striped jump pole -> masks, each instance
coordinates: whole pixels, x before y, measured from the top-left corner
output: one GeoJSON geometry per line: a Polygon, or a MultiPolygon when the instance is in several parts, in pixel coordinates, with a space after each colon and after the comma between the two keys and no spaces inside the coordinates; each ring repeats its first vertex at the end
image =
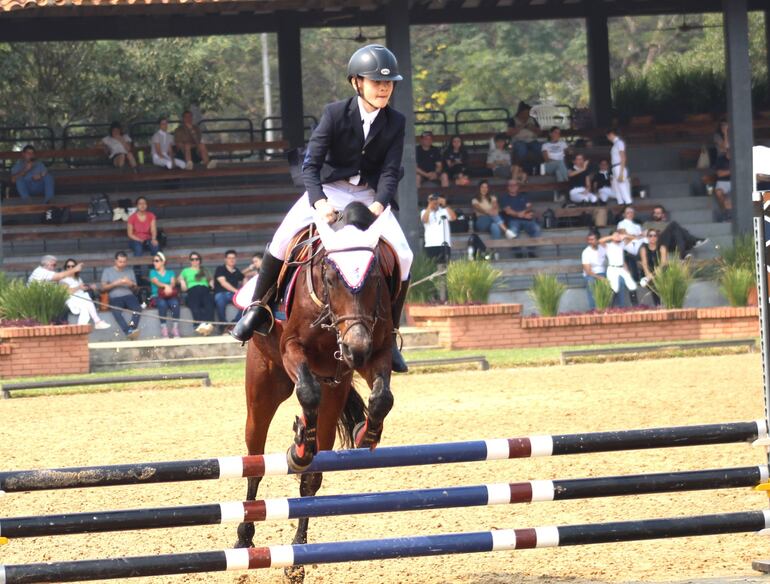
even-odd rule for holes
{"type": "Polygon", "coordinates": [[[65,582],[253,569],[400,558],[580,545],[759,531],[770,528],[770,510],[761,511],[568,526],[552,526],[524,529],[508,529],[495,531],[309,544],[285,545],[206,552],[79,561],[10,565],[0,565],[0,584],[30,584],[48,582],[65,582]]]}
{"type": "MultiPolygon", "coordinates": [[[[367,449],[318,452],[306,472],[323,472],[455,463],[575,454],[749,442],[769,436],[765,420],[758,421],[561,435],[538,435],[516,438],[376,448],[373,452],[367,449]]],[[[0,472],[0,491],[15,492],[188,481],[271,476],[293,474],[288,466],[285,453],[278,454],[106,466],[0,472]]]]}
{"type": "Polygon", "coordinates": [[[551,501],[671,492],[750,487],[767,482],[770,474],[768,466],[578,479],[545,480],[460,487],[394,491],[377,493],[288,498],[175,507],[10,518],[0,519],[0,537],[19,538],[140,529],[177,527],[235,522],[250,522],[344,515],[551,501]]]}

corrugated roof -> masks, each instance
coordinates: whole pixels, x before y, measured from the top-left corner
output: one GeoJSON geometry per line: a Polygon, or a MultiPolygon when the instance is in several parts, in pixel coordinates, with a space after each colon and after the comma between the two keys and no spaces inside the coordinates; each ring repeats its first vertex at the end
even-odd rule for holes
{"type": "Polygon", "coordinates": [[[130,6],[134,5],[138,6],[154,4],[202,4],[219,2],[219,0],[0,0],[0,11],[6,12],[17,10],[25,10],[45,8],[87,7],[94,6],[130,6]]]}

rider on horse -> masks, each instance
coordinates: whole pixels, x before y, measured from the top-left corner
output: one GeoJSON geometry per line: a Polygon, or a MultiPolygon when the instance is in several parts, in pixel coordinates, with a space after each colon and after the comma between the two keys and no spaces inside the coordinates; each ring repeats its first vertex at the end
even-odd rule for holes
{"type": "MultiPolygon", "coordinates": [[[[306,191],[291,209],[277,230],[264,256],[251,303],[230,334],[243,343],[255,334],[268,335],[274,324],[269,304],[291,240],[299,230],[311,224],[318,217],[330,223],[334,221],[337,213],[354,201],[363,202],[377,217],[390,205],[397,209],[395,197],[403,170],[401,166],[405,132],[405,116],[388,106],[396,82],[402,80],[396,58],[390,50],[380,45],[368,45],[356,51],[349,60],[347,77],[357,96],[327,105],[309,141],[302,167],[302,174],[306,191]]],[[[413,254],[395,216],[388,216],[381,236],[394,248],[398,256],[402,283],[398,296],[393,299],[392,310],[393,326],[398,327],[408,287],[413,254]]],[[[393,338],[393,371],[406,371],[407,367],[393,338]]]]}

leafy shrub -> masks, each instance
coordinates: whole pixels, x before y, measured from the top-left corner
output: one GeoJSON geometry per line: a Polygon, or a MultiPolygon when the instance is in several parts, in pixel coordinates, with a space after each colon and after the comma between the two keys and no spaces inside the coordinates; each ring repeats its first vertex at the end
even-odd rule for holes
{"type": "Polygon", "coordinates": [[[474,261],[462,260],[449,263],[447,269],[447,285],[449,302],[454,304],[477,303],[487,303],[490,292],[495,283],[501,276],[502,272],[496,269],[487,261],[474,261]]]}
{"type": "Polygon", "coordinates": [[[750,290],[757,284],[753,272],[745,267],[735,266],[728,266],[722,271],[722,275],[720,281],[720,290],[731,306],[747,306],[750,290]]]}
{"type": "Polygon", "coordinates": [[[669,257],[669,261],[664,265],[660,265],[656,268],[653,281],[650,283],[650,287],[657,293],[660,298],[662,303],[665,308],[683,308],[687,292],[693,280],[691,269],[689,263],[680,260],[677,256],[669,257]]]}
{"type": "Polygon", "coordinates": [[[592,293],[597,311],[605,311],[611,306],[614,295],[614,293],[608,280],[606,278],[597,280],[592,283],[592,293]]]}
{"type": "Polygon", "coordinates": [[[42,324],[48,324],[65,311],[66,301],[69,297],[69,292],[64,286],[51,282],[33,282],[27,285],[21,280],[14,280],[0,289],[0,318],[11,320],[33,319],[42,324]]]}
{"type": "Polygon", "coordinates": [[[411,284],[407,294],[407,302],[417,304],[423,304],[434,300],[437,294],[436,288],[435,279],[427,280],[423,280],[427,277],[436,272],[436,262],[424,254],[416,254],[411,268],[411,284]]]}
{"type": "Polygon", "coordinates": [[[0,294],[2,294],[3,290],[10,284],[11,280],[9,276],[4,272],[0,271],[0,294]]]}
{"type": "Polygon", "coordinates": [[[735,237],[732,246],[724,249],[721,253],[720,261],[724,269],[730,267],[748,269],[753,275],[756,269],[754,239],[752,233],[745,233],[735,237]]]}
{"type": "Polygon", "coordinates": [[[529,293],[530,297],[533,299],[540,314],[547,317],[558,315],[558,310],[561,298],[566,290],[566,286],[560,282],[556,276],[551,274],[535,274],[533,281],[533,286],[529,293]]]}

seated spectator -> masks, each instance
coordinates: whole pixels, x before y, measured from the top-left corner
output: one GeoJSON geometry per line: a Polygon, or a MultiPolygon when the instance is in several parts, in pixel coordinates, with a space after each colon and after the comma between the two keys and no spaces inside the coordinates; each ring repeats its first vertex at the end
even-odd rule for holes
{"type": "Polygon", "coordinates": [[[631,183],[627,163],[626,146],[624,141],[619,137],[617,129],[611,127],[606,134],[607,139],[612,143],[611,154],[612,182],[611,187],[618,204],[632,204],[631,183]]]}
{"type": "Polygon", "coordinates": [[[34,281],[42,281],[58,282],[66,278],[71,277],[82,269],[83,263],[78,264],[73,268],[58,272],[55,271],[57,263],[57,258],[52,255],[46,255],[41,258],[40,263],[30,275],[27,282],[28,284],[34,281]]]}
{"type": "Polygon", "coordinates": [[[538,122],[530,114],[531,106],[521,100],[518,106],[516,114],[508,120],[508,135],[512,141],[512,151],[515,161],[530,171],[541,162],[541,148],[538,138],[541,132],[538,122]]]}
{"type": "Polygon", "coordinates": [[[640,277],[637,259],[640,247],[644,244],[645,240],[643,234],[643,230],[641,225],[635,221],[635,210],[630,205],[623,210],[623,219],[617,224],[617,229],[621,234],[629,236],[633,238],[625,244],[625,259],[629,267],[630,272],[635,281],[639,281],[640,277]]]}
{"type": "Polygon", "coordinates": [[[214,304],[211,287],[212,281],[206,271],[202,266],[202,256],[196,252],[191,252],[189,256],[190,266],[183,269],[180,274],[179,283],[182,291],[186,293],[186,304],[192,312],[196,333],[205,336],[209,335],[213,332],[214,304]]]}
{"type": "Polygon", "coordinates": [[[54,180],[43,163],[37,160],[34,146],[27,144],[22,151],[22,157],[15,162],[11,169],[11,182],[15,185],[20,198],[27,203],[32,195],[43,195],[43,204],[47,204],[54,198],[54,180]]]}
{"type": "Polygon", "coordinates": [[[483,179],[479,184],[479,192],[477,196],[472,199],[472,206],[476,214],[475,229],[478,232],[489,232],[493,239],[501,239],[504,233],[506,238],[511,239],[515,238],[515,234],[507,227],[503,219],[500,215],[500,211],[497,198],[493,195],[489,195],[489,182],[483,179]]]}
{"type": "Polygon", "coordinates": [[[720,211],[719,216],[721,221],[730,220],[732,211],[731,185],[730,151],[728,148],[724,153],[718,156],[716,164],[716,183],[714,187],[714,195],[720,211]]]}
{"type": "Polygon", "coordinates": [[[420,216],[424,229],[424,240],[425,252],[428,257],[436,259],[440,263],[448,263],[451,252],[451,235],[449,222],[456,220],[457,216],[453,209],[448,205],[445,198],[434,193],[429,195],[427,208],[422,211],[420,216]]]}
{"type": "Polygon", "coordinates": [[[146,250],[153,255],[160,250],[157,233],[157,222],[156,217],[152,212],[148,211],[148,202],[145,197],[141,196],[136,199],[136,211],[129,216],[127,223],[127,233],[129,240],[129,244],[135,257],[142,256],[146,250]]]}
{"type": "Polygon", "coordinates": [[[175,166],[181,169],[186,169],[186,164],[184,160],[175,157],[173,135],[168,132],[168,119],[162,116],[159,120],[159,128],[153,136],[151,140],[152,156],[152,161],[154,165],[164,167],[170,170],[175,166]]]}
{"type": "Polygon", "coordinates": [[[418,188],[429,182],[439,186],[442,172],[441,153],[438,148],[433,146],[433,133],[429,131],[424,131],[420,137],[420,143],[416,148],[416,157],[417,175],[416,180],[418,188]]]}
{"type": "Polygon", "coordinates": [[[711,158],[713,165],[718,161],[720,156],[724,156],[729,149],[729,126],[726,119],[721,119],[713,136],[713,141],[714,145],[712,149],[711,158]]]}
{"type": "Polygon", "coordinates": [[[597,196],[591,192],[591,177],[589,171],[589,161],[581,154],[576,154],[574,160],[572,169],[568,171],[569,191],[569,195],[570,201],[580,204],[595,204],[598,200],[597,196]]]}
{"type": "Polygon", "coordinates": [[[124,168],[126,161],[135,173],[137,170],[137,163],[132,152],[132,141],[129,135],[123,133],[121,124],[115,120],[110,126],[110,134],[102,139],[102,143],[104,146],[108,157],[116,168],[124,168]]]}
{"type": "Polygon", "coordinates": [[[654,282],[655,273],[658,266],[667,264],[667,256],[668,252],[666,247],[658,244],[659,236],[659,232],[655,229],[648,229],[646,232],[646,243],[643,243],[639,251],[640,262],[644,275],[640,283],[642,287],[649,288],[655,307],[660,305],[660,297],[650,285],[654,282]]]}
{"type": "Polygon", "coordinates": [[[463,144],[462,138],[457,134],[451,138],[450,144],[444,151],[442,156],[443,170],[441,181],[442,186],[448,186],[450,181],[452,181],[459,185],[456,180],[459,174],[467,175],[468,153],[463,144]]]}
{"type": "Polygon", "coordinates": [[[693,235],[686,229],[675,221],[669,221],[668,214],[665,208],[661,205],[657,205],[653,209],[652,217],[650,221],[646,222],[643,227],[648,230],[653,228],[659,232],[658,243],[661,247],[665,246],[669,253],[678,253],[680,259],[684,259],[690,255],[690,251],[706,244],[709,240],[706,238],[699,238],[693,235]]]}
{"type": "Polygon", "coordinates": [[[567,143],[561,137],[561,129],[555,126],[550,129],[548,141],[544,142],[541,147],[545,170],[545,174],[554,176],[557,182],[566,182],[568,177],[568,173],[565,161],[566,152],[568,148],[567,143]]]}
{"type": "MultiPolygon", "coordinates": [[[[65,303],[72,314],[78,316],[77,325],[84,325],[93,320],[95,329],[102,330],[110,328],[110,324],[100,318],[93,300],[87,291],[96,289],[84,283],[80,276],[79,270],[70,275],[61,279],[61,283],[67,286],[71,295],[65,303]]],[[[79,264],[73,259],[66,259],[64,266],[65,272],[75,270],[77,270],[79,264]]]]}
{"type": "Polygon", "coordinates": [[[175,129],[174,136],[174,143],[178,157],[183,158],[186,164],[185,166],[187,170],[193,170],[194,163],[201,163],[208,168],[212,168],[216,167],[216,161],[210,160],[208,151],[202,137],[202,133],[199,127],[193,123],[193,118],[192,114],[189,110],[182,113],[182,123],[175,129]]]}
{"type": "Polygon", "coordinates": [[[593,290],[596,281],[602,279],[606,279],[606,250],[604,246],[600,246],[598,242],[599,238],[595,231],[591,231],[587,236],[587,246],[583,251],[581,255],[581,261],[583,269],[583,275],[586,285],[586,291],[590,311],[596,308],[593,290]]]}
{"type": "Polygon", "coordinates": [[[166,258],[162,252],[157,252],[153,260],[153,267],[150,271],[149,277],[151,284],[151,296],[154,300],[160,319],[161,338],[180,338],[178,323],[180,316],[180,306],[176,284],[175,272],[166,269],[166,258]],[[166,322],[166,318],[169,310],[171,310],[174,321],[170,333],[166,322]]]}
{"type": "Polygon", "coordinates": [[[614,294],[613,304],[617,303],[618,306],[625,307],[625,298],[623,293],[622,284],[629,290],[629,296],[633,306],[638,306],[637,288],[637,284],[628,270],[624,257],[624,245],[632,238],[629,236],[625,236],[620,232],[616,230],[611,234],[599,240],[599,244],[604,246],[608,263],[606,275],[614,294]]]}
{"type": "Polygon", "coordinates": [[[127,268],[128,257],[125,252],[120,251],[115,254],[113,266],[104,269],[101,278],[101,289],[108,292],[110,306],[114,318],[120,328],[129,339],[133,340],[139,337],[139,327],[141,307],[134,293],[138,288],[133,270],[127,268]],[[123,310],[132,311],[131,319],[127,324],[123,315],[123,310]]]}
{"type": "MultiPolygon", "coordinates": [[[[502,210],[502,215],[508,228],[513,232],[514,236],[518,236],[523,229],[530,237],[535,238],[540,236],[541,230],[534,213],[531,202],[527,198],[526,194],[519,193],[519,183],[511,178],[507,183],[507,192],[499,200],[499,205],[502,210]]],[[[534,249],[531,248],[527,250],[528,257],[535,257],[534,249]]]]}
{"type": "MultiPolygon", "coordinates": [[[[233,298],[244,281],[244,277],[242,273],[236,266],[237,258],[237,254],[235,250],[231,249],[225,252],[225,263],[216,268],[214,276],[214,298],[219,322],[227,322],[226,310],[228,305],[232,303],[233,298]]],[[[218,325],[218,330],[219,334],[226,334],[228,331],[226,325],[218,325]]],[[[240,310],[232,322],[237,322],[240,318],[240,310]]]]}
{"type": "Polygon", "coordinates": [[[597,195],[601,205],[606,205],[609,198],[615,196],[614,192],[612,189],[612,175],[609,162],[607,159],[602,159],[599,164],[599,170],[593,175],[591,185],[591,191],[597,195]]]}
{"type": "Polygon", "coordinates": [[[257,251],[252,257],[251,264],[246,268],[242,272],[246,281],[250,280],[250,279],[258,274],[262,264],[263,254],[257,251]]]}
{"type": "Polygon", "coordinates": [[[503,133],[497,133],[490,142],[490,146],[486,160],[486,166],[493,176],[506,179],[511,177],[511,168],[512,168],[510,151],[507,148],[507,135],[503,133]]]}
{"type": "Polygon", "coordinates": [[[523,167],[517,164],[513,164],[511,168],[511,179],[515,180],[521,184],[526,184],[528,180],[528,174],[524,171],[523,167]]]}

